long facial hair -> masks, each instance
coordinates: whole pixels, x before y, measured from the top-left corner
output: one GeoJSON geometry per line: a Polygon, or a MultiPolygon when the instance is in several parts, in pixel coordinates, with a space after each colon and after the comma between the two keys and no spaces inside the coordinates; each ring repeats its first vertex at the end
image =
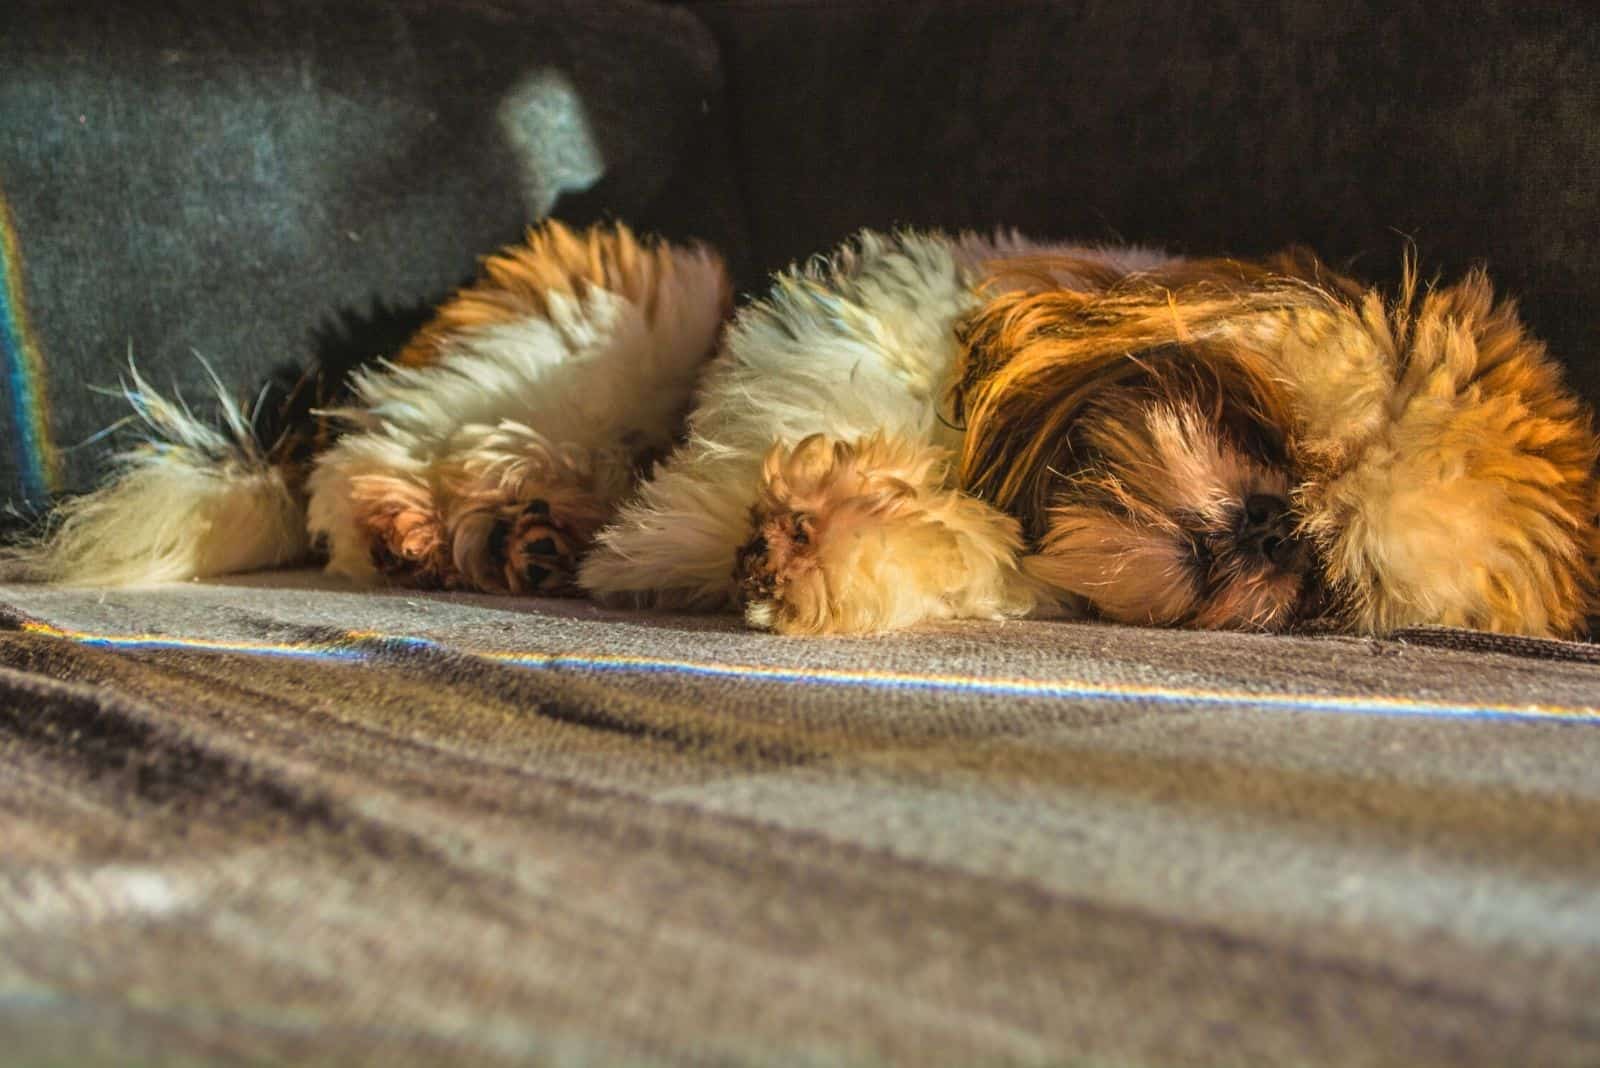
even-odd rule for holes
{"type": "Polygon", "coordinates": [[[1165,280],[1181,287],[1182,313],[1149,292],[1094,273],[1093,264],[1010,263],[1006,289],[966,325],[963,339],[969,358],[955,396],[956,411],[968,426],[962,478],[970,490],[1020,517],[1038,552],[1028,563],[1035,576],[1090,603],[1100,613],[1125,622],[1274,629],[1288,625],[1313,595],[1311,546],[1296,532],[1288,501],[1294,482],[1287,455],[1285,398],[1262,355],[1211,338],[1211,321],[1238,309],[1224,283],[1252,282],[1262,308],[1274,304],[1259,268],[1224,262],[1182,264],[1183,279],[1169,272],[1165,280]],[[1039,284],[1037,272],[1100,284],[1087,290],[1039,284]]]}
{"type": "Polygon", "coordinates": [[[1299,252],[1256,263],[1228,260],[1181,261],[1138,275],[1118,276],[1092,260],[1037,258],[994,264],[988,301],[962,328],[967,361],[951,396],[955,417],[967,427],[961,474],[966,488],[1021,519],[1033,551],[1025,566],[1037,579],[1112,619],[1132,623],[1277,630],[1314,620],[1371,633],[1424,622],[1563,635],[1578,629],[1593,597],[1594,441],[1583,406],[1563,390],[1555,367],[1478,274],[1453,287],[1421,294],[1413,271],[1393,304],[1299,252]]]}

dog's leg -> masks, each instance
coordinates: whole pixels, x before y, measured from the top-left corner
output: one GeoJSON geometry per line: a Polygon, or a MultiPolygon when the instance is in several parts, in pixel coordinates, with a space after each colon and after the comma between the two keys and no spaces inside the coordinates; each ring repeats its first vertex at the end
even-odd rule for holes
{"type": "Polygon", "coordinates": [[[484,277],[445,305],[391,366],[355,377],[352,406],[337,412],[349,430],[318,458],[308,481],[308,531],[328,551],[329,570],[355,579],[502,593],[569,592],[577,561],[598,528],[630,490],[643,458],[671,446],[700,371],[714,346],[729,304],[728,282],[719,257],[708,249],[638,241],[623,227],[601,227],[576,235],[551,222],[486,262],[484,277]]]}
{"type": "MultiPolygon", "coordinates": [[[[925,557],[948,555],[948,568],[977,592],[944,588],[936,576],[921,576],[902,602],[866,588],[805,611],[775,603],[752,611],[756,621],[785,630],[872,630],[936,616],[1000,614],[1021,597],[994,592],[1012,584],[995,576],[1012,568],[1014,529],[996,515],[944,490],[936,441],[951,445],[960,439],[939,423],[940,403],[960,352],[953,325],[976,305],[965,268],[957,263],[946,240],[934,236],[862,234],[825,262],[817,261],[778,276],[766,299],[746,306],[728,328],[723,347],[700,382],[684,441],[602,531],[580,571],[580,585],[606,602],[697,610],[735,608],[745,600],[740,586],[799,588],[784,572],[763,576],[756,550],[740,552],[752,540],[751,517],[786,510],[821,514],[821,507],[793,505],[763,472],[764,457],[775,441],[793,443],[821,433],[829,439],[804,451],[808,458],[831,454],[832,442],[859,442],[881,432],[884,438],[875,449],[842,460],[828,483],[841,515],[828,526],[850,529],[851,537],[826,540],[821,574],[845,576],[858,558],[869,571],[886,546],[885,583],[906,584],[889,570],[918,567],[925,557]],[[893,502],[892,484],[908,487],[893,502]],[[1008,544],[991,552],[989,542],[1008,544]]],[[[796,492],[803,481],[796,474],[785,485],[796,492]]],[[[818,557],[815,545],[801,556],[818,557]]]]}
{"type": "Polygon", "coordinates": [[[946,458],[940,449],[879,436],[846,443],[814,434],[791,449],[776,446],[765,459],[759,498],[752,512],[754,534],[738,553],[735,572],[750,625],[791,634],[860,633],[882,631],[945,618],[999,618],[1023,614],[1033,605],[1032,592],[1016,566],[1022,543],[1016,521],[945,484],[946,458]]]}
{"type": "Polygon", "coordinates": [[[578,583],[598,600],[615,605],[702,611],[729,609],[738,604],[738,584],[733,570],[738,549],[749,538],[749,519],[759,485],[760,451],[716,450],[699,441],[679,448],[618,512],[616,518],[599,533],[594,551],[583,560],[578,583]]]}

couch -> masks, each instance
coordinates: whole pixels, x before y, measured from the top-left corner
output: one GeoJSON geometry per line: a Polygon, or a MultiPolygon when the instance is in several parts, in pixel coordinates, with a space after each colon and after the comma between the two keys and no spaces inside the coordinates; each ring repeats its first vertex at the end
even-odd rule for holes
{"type": "MultiPolygon", "coordinates": [[[[886,637],[795,641],[747,631],[733,618],[616,611],[577,601],[354,589],[304,569],[131,591],[0,584],[0,1056],[15,1064],[683,1063],[1217,1065],[1600,1064],[1600,652],[1593,646],[1426,628],[1375,638],[1182,632],[1055,620],[940,625],[886,637]]],[[[1220,3],[525,0],[11,1],[0,13],[0,348],[6,362],[0,477],[17,527],[102,475],[125,404],[113,388],[129,363],[203,404],[212,374],[268,396],[306,364],[389,352],[484,253],[547,213],[580,223],[608,216],[724,248],[743,288],[865,225],[1018,226],[1029,232],[1253,254],[1296,240],[1377,279],[1394,278],[1407,245],[1448,276],[1485,259],[1584,392],[1599,401],[1600,17],[1581,5],[1220,3]]]]}

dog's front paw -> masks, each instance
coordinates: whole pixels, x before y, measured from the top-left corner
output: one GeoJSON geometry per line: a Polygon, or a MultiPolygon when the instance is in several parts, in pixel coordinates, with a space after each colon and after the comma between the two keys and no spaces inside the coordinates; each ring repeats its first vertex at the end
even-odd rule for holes
{"type": "Polygon", "coordinates": [[[788,634],[868,632],[899,624],[890,611],[895,596],[883,586],[894,579],[881,567],[884,550],[896,541],[896,527],[919,512],[918,487],[929,471],[915,456],[876,437],[849,444],[813,434],[791,449],[775,447],[765,460],[760,494],[752,512],[753,535],[737,554],[735,573],[748,624],[788,634]]]}
{"type": "Polygon", "coordinates": [[[746,621],[756,629],[794,630],[793,620],[802,615],[815,616],[821,606],[811,604],[809,612],[800,611],[798,601],[815,599],[807,595],[805,583],[819,579],[820,560],[814,544],[816,525],[809,514],[781,508],[772,514],[758,507],[753,515],[754,535],[738,552],[735,570],[746,621]]]}
{"type": "Polygon", "coordinates": [[[1026,612],[1033,600],[1014,563],[1021,543],[1015,522],[945,484],[947,456],[933,446],[878,435],[843,443],[819,435],[806,438],[791,450],[775,447],[765,461],[749,539],[737,553],[734,572],[749,625],[786,634],[873,633],[946,618],[1002,618],[1026,612]]]}

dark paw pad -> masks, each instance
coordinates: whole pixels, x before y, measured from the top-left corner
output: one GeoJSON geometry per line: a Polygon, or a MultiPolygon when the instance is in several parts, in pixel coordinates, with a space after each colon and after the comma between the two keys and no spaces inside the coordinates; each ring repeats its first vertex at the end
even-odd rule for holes
{"type": "Polygon", "coordinates": [[[741,595],[746,602],[770,598],[776,587],[776,576],[767,568],[768,544],[764,535],[758,531],[747,543],[738,550],[734,571],[734,579],[738,584],[741,595]]]}
{"type": "Polygon", "coordinates": [[[509,537],[505,565],[513,591],[526,594],[569,594],[575,592],[574,580],[579,554],[576,540],[564,529],[525,514],[509,537]]]}
{"type": "Polygon", "coordinates": [[[814,524],[811,515],[803,512],[792,512],[776,515],[754,515],[756,533],[737,553],[734,574],[744,602],[748,604],[773,599],[782,584],[781,576],[796,562],[810,556],[814,534],[814,524]]]}

